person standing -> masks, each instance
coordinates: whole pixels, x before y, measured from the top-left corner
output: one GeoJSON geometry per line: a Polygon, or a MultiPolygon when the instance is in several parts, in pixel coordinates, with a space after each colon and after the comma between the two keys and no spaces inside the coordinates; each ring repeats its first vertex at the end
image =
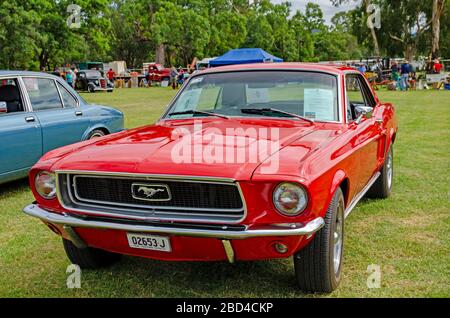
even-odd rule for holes
{"type": "Polygon", "coordinates": [[[443,65],[444,64],[440,63],[439,59],[435,59],[433,62],[433,73],[438,74],[440,74],[443,67],[443,65]]]}
{"type": "Polygon", "coordinates": [[[69,71],[66,72],[65,77],[67,83],[72,87],[73,87],[73,76],[72,71],[70,68],[69,71]]]}
{"type": "Polygon", "coordinates": [[[404,61],[402,65],[401,66],[401,90],[408,90],[409,86],[409,83],[410,65],[408,61],[404,61]]]}
{"type": "Polygon", "coordinates": [[[71,70],[70,70],[72,74],[73,83],[73,87],[75,90],[77,78],[77,73],[76,69],[72,69],[71,67],[71,70]]]}
{"type": "Polygon", "coordinates": [[[107,78],[108,78],[110,82],[114,82],[115,73],[112,69],[111,67],[107,73],[107,78]]]}
{"type": "Polygon", "coordinates": [[[358,68],[359,71],[364,74],[366,73],[367,69],[365,65],[366,64],[361,64],[358,68]]]}
{"type": "Polygon", "coordinates": [[[177,77],[178,73],[175,67],[173,65],[171,68],[170,75],[170,79],[172,87],[175,91],[176,88],[177,82],[177,77]]]}

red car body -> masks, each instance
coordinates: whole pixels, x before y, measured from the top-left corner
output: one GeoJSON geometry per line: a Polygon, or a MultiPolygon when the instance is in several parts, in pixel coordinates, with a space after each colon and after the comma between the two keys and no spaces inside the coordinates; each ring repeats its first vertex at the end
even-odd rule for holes
{"type": "MultiPolygon", "coordinates": [[[[225,118],[213,117],[174,119],[162,119],[155,124],[64,147],[46,154],[33,168],[30,173],[31,188],[36,199],[35,203],[25,208],[25,212],[42,220],[56,233],[80,246],[88,246],[112,252],[162,260],[191,261],[253,260],[285,258],[293,255],[309,244],[321,227],[334,193],[339,186],[344,194],[346,217],[377,178],[386,158],[387,151],[396,138],[397,126],[393,105],[386,103],[381,103],[367,81],[366,85],[376,104],[370,118],[362,117],[360,122],[348,122],[345,107],[340,107],[340,122],[317,122],[313,124],[304,121],[282,118],[225,118]],[[34,180],[40,171],[96,174],[99,178],[117,175],[132,177],[142,177],[146,180],[192,180],[215,181],[239,185],[245,206],[245,214],[242,219],[231,222],[222,222],[215,220],[172,219],[160,216],[132,222],[116,215],[98,215],[87,210],[73,209],[62,203],[61,190],[57,199],[49,200],[43,199],[36,191],[34,180]],[[279,152],[280,166],[276,174],[261,174],[261,163],[206,163],[174,164],[168,157],[178,141],[171,138],[174,129],[183,127],[191,131],[195,120],[202,123],[201,135],[206,135],[212,128],[224,131],[231,127],[279,127],[278,139],[281,146],[279,152]],[[273,189],[282,181],[300,183],[306,190],[309,198],[307,208],[298,216],[286,216],[277,211],[272,201],[273,189]],[[169,237],[172,248],[171,252],[166,252],[131,248],[127,239],[127,232],[150,233],[169,237]],[[276,247],[277,243],[281,243],[287,248],[281,252],[276,247]]],[[[224,67],[203,72],[230,72],[242,70],[291,70],[320,72],[336,76],[338,80],[339,102],[342,106],[347,104],[345,76],[359,73],[351,68],[328,65],[293,63],[279,63],[224,67]]]]}
{"type": "Polygon", "coordinates": [[[149,75],[149,79],[152,81],[159,82],[165,80],[169,80],[170,78],[170,71],[172,71],[168,68],[164,68],[162,65],[155,63],[148,63],[144,65],[144,70],[147,70],[149,75]]]}

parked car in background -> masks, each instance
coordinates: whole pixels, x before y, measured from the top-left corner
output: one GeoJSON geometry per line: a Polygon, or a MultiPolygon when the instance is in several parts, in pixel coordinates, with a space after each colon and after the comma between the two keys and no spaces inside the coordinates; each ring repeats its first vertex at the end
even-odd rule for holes
{"type": "Polygon", "coordinates": [[[65,250],[70,260],[85,269],[109,265],[124,254],[171,261],[247,261],[292,257],[298,284],[302,290],[313,292],[330,292],[337,288],[341,279],[346,218],[365,194],[375,198],[387,198],[392,191],[394,146],[397,130],[397,122],[393,105],[380,102],[365,77],[353,68],[301,63],[265,63],[214,68],[192,75],[156,125],[138,128],[96,141],[59,149],[43,157],[30,171],[30,182],[37,202],[24,208],[24,212],[42,220],[56,233],[62,236],[65,250]]]}
{"type": "Polygon", "coordinates": [[[101,72],[97,70],[85,70],[77,72],[77,78],[75,86],[77,90],[82,91],[87,91],[91,93],[101,91],[113,92],[114,88],[114,84],[105,76],[101,72]]]}
{"type": "Polygon", "coordinates": [[[109,107],[87,104],[65,81],[58,77],[43,73],[8,71],[0,71],[0,183],[18,179],[26,176],[29,170],[38,160],[45,153],[56,148],[81,141],[103,136],[112,133],[122,131],[124,122],[123,114],[119,111],[109,107]]]}
{"type": "Polygon", "coordinates": [[[144,63],[143,66],[144,74],[147,70],[149,75],[149,80],[156,82],[165,81],[169,81],[170,79],[170,70],[169,68],[165,68],[161,65],[156,63],[144,63]]]}

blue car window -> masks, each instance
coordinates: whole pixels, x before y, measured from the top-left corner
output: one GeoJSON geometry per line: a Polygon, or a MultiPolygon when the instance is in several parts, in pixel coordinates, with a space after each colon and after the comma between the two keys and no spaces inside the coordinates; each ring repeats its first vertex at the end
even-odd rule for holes
{"type": "Polygon", "coordinates": [[[54,80],[50,79],[40,78],[23,78],[32,106],[34,111],[39,111],[49,109],[62,108],[62,103],[57,90],[54,80]]]}
{"type": "Polygon", "coordinates": [[[63,98],[64,107],[67,108],[77,107],[77,100],[73,97],[72,93],[71,95],[68,90],[59,83],[58,82],[58,87],[61,94],[62,100],[63,98]]]}
{"type": "Polygon", "coordinates": [[[0,115],[8,113],[20,112],[24,111],[24,109],[19,87],[16,79],[0,79],[0,100],[3,104],[3,106],[0,110],[0,115]]]}

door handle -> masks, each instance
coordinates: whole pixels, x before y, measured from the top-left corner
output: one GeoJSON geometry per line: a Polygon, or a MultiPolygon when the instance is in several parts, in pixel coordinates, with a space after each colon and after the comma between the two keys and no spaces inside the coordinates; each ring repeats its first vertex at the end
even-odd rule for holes
{"type": "Polygon", "coordinates": [[[36,119],[32,116],[28,116],[30,117],[25,117],[25,121],[28,122],[34,122],[35,120],[36,119]]]}
{"type": "Polygon", "coordinates": [[[82,116],[83,115],[82,111],[76,111],[75,114],[77,116],[82,116]]]}

